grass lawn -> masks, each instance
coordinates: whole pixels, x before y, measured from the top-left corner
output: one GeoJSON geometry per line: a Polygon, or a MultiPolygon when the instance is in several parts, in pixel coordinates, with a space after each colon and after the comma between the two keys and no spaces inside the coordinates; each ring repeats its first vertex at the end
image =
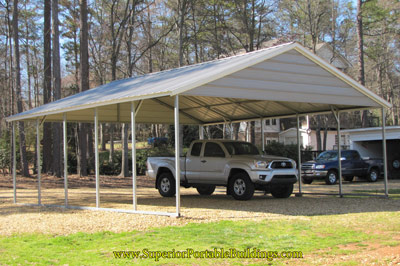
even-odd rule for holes
{"type": "MultiPolygon", "coordinates": [[[[191,224],[181,227],[166,227],[154,228],[144,231],[136,231],[121,233],[102,232],[93,234],[81,233],[64,236],[56,236],[39,234],[23,235],[16,235],[8,237],[0,236],[0,265],[15,265],[65,265],[125,265],[138,264],[143,265],[160,264],[209,265],[221,264],[228,265],[239,265],[243,264],[262,265],[269,263],[266,259],[161,259],[157,262],[153,259],[139,259],[115,258],[112,251],[139,251],[146,249],[152,251],[163,250],[167,251],[192,249],[196,251],[234,248],[238,250],[251,249],[255,248],[266,251],[302,251],[304,259],[275,259],[270,263],[277,265],[293,264],[298,265],[322,265],[321,258],[328,258],[328,264],[347,265],[362,265],[364,257],[356,254],[367,254],[375,250],[379,253],[381,249],[394,248],[400,247],[400,212],[376,212],[374,213],[357,213],[338,215],[315,216],[307,217],[303,216],[261,221],[222,221],[214,223],[191,224]],[[337,256],[344,256],[348,260],[336,262],[337,256]]],[[[387,263],[386,258],[371,258],[370,263],[387,263]]]]}

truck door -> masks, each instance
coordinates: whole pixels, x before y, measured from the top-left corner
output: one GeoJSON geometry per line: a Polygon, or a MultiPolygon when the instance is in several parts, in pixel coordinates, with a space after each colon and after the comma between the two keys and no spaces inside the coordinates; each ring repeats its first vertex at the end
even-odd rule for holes
{"type": "Polygon", "coordinates": [[[194,142],[192,146],[190,152],[191,153],[187,155],[186,160],[186,177],[189,183],[198,183],[198,182],[200,178],[200,173],[202,169],[201,157],[200,157],[203,144],[202,142],[194,142]]]}
{"type": "Polygon", "coordinates": [[[352,159],[354,162],[355,172],[355,176],[362,176],[366,174],[368,170],[368,164],[362,160],[361,156],[360,155],[357,151],[352,151],[352,159]]]}
{"type": "Polygon", "coordinates": [[[212,142],[206,142],[204,149],[203,156],[200,161],[202,165],[201,168],[201,179],[199,183],[218,184],[224,184],[224,172],[226,164],[226,155],[222,148],[218,143],[212,142]]]}
{"type": "Polygon", "coordinates": [[[341,154],[341,158],[345,158],[345,159],[341,161],[342,167],[342,174],[346,176],[351,176],[355,175],[354,172],[355,171],[354,168],[355,168],[350,151],[342,151],[341,154]]]}

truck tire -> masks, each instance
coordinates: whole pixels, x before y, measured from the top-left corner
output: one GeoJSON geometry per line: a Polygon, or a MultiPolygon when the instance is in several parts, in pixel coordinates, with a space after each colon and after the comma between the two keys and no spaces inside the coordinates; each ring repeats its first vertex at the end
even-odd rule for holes
{"type": "Polygon", "coordinates": [[[354,176],[345,176],[344,179],[345,181],[352,182],[354,178],[354,176]]]}
{"type": "Polygon", "coordinates": [[[176,191],[175,187],[175,180],[172,174],[168,172],[163,172],[165,173],[161,173],[158,179],[157,187],[160,194],[161,195],[164,197],[170,197],[174,196],[176,191]]]}
{"type": "Polygon", "coordinates": [[[246,173],[236,173],[230,180],[228,185],[229,187],[230,194],[237,200],[248,200],[252,198],[254,194],[254,185],[249,178],[246,173]]]}
{"type": "Polygon", "coordinates": [[[367,180],[370,182],[376,182],[378,179],[379,175],[379,171],[377,169],[374,168],[370,169],[370,170],[367,176],[367,180]]]}
{"type": "Polygon", "coordinates": [[[214,193],[216,187],[214,186],[216,185],[200,185],[202,186],[197,186],[196,188],[199,194],[202,195],[209,195],[213,194],[213,191],[214,193]]]}
{"type": "Polygon", "coordinates": [[[302,182],[305,184],[311,184],[313,181],[313,179],[305,177],[302,177],[302,182]]]}
{"type": "Polygon", "coordinates": [[[271,191],[272,196],[276,198],[289,198],[293,191],[293,184],[279,184],[281,185],[276,185],[272,186],[271,191]]]}
{"type": "Polygon", "coordinates": [[[334,170],[329,170],[326,177],[325,176],[325,181],[327,185],[332,185],[336,184],[338,179],[338,175],[336,171],[334,170]]]}

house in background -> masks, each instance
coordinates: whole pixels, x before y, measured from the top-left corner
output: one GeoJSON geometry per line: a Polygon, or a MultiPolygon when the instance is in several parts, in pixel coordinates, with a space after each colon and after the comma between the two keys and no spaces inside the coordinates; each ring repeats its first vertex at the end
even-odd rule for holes
{"type": "MultiPolygon", "coordinates": [[[[378,127],[374,127],[372,128],[364,128],[344,130],[343,131],[344,134],[348,134],[349,137],[350,149],[354,149],[359,151],[360,155],[364,157],[377,158],[383,158],[382,135],[382,128],[378,127]]],[[[386,129],[388,168],[388,176],[391,178],[400,178],[400,126],[387,126],[386,129]]]]}

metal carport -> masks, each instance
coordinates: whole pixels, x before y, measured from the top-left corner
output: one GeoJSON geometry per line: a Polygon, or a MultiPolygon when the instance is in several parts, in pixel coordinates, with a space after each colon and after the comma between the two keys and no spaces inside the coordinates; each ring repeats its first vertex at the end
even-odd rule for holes
{"type": "MultiPolygon", "coordinates": [[[[299,116],[310,114],[334,113],[340,127],[339,112],[375,108],[381,108],[383,120],[385,108],[389,108],[390,104],[352,79],[318,57],[298,43],[288,43],[257,51],[203,63],[111,82],[105,85],[80,93],[62,99],[7,118],[7,122],[24,121],[37,121],[37,131],[41,122],[45,121],[49,122],[62,121],[64,128],[64,143],[66,142],[66,122],[94,122],[95,129],[96,179],[96,209],[100,209],[98,143],[98,122],[132,123],[133,210],[127,212],[150,213],[138,211],[136,202],[135,123],[174,123],[176,129],[182,124],[196,124],[200,126],[243,121],[296,116],[299,123],[299,116]]],[[[176,213],[151,213],[180,216],[179,156],[179,129],[175,131],[176,185],[176,213]]],[[[68,204],[67,164],[64,159],[65,201],[64,207],[75,208],[68,204]]],[[[13,166],[14,202],[17,202],[15,156],[13,166]]],[[[38,155],[38,204],[41,205],[40,192],[40,158],[38,155]]],[[[385,194],[388,195],[386,169],[385,171],[385,194]]],[[[67,150],[64,144],[64,156],[66,158],[67,150]]],[[[339,195],[342,196],[340,179],[339,195]]],[[[116,211],[128,211],[126,210],[106,209],[116,211]]],[[[302,194],[300,181],[299,193],[302,194]]],[[[384,140],[384,125],[382,131],[384,140]]],[[[15,143],[15,133],[12,139],[15,143]]]]}

